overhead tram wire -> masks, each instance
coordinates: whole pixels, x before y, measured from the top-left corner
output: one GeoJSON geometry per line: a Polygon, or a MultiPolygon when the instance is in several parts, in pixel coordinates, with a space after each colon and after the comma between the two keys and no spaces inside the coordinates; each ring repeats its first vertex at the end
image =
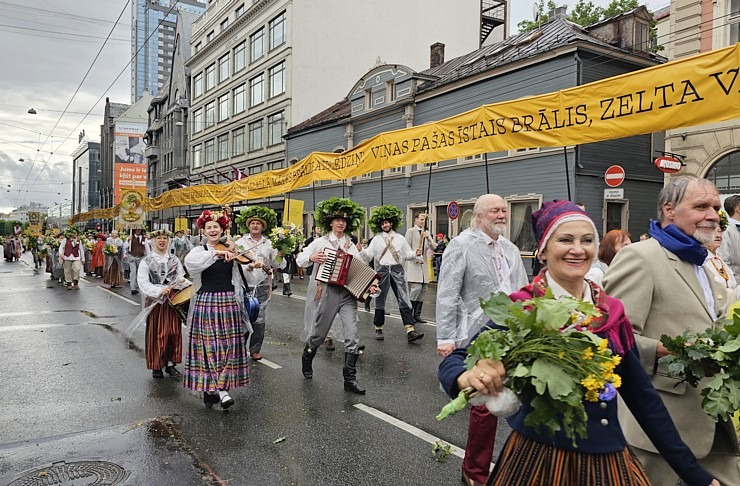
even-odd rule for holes
{"type": "MultiPolygon", "coordinates": [[[[40,145],[39,149],[45,145],[59,124],[81,88],[101,54],[114,30],[118,22],[126,11],[131,1],[127,0],[116,21],[89,67],[64,109],[43,144],[40,145]]],[[[32,187],[43,171],[48,165],[48,161],[46,161],[33,183],[29,186],[32,187]]],[[[27,177],[29,177],[34,167],[36,160],[35,156],[30,167],[27,177]]],[[[74,133],[74,131],[62,140],[65,140],[56,148],[59,149],[66,141],[66,139],[74,133]]],[[[19,194],[16,200],[16,206],[20,197],[20,189],[19,194]]],[[[54,148],[52,143],[51,147],[53,155],[54,148]]],[[[25,182],[21,187],[22,190],[25,186],[25,182]]]]}
{"type": "MultiPolygon", "coordinates": [[[[133,62],[138,54],[148,43],[151,38],[158,30],[169,14],[172,12],[179,2],[179,0],[175,0],[170,8],[150,34],[145,40],[137,51],[127,63],[116,77],[101,95],[91,108],[78,124],[72,129],[68,135],[68,137],[74,134],[82,123],[93,110],[115,83],[123,74],[127,69],[129,65],[133,62]]],[[[38,180],[38,175],[37,177],[31,185],[35,184],[36,180],[38,180]]],[[[57,147],[60,148],[62,144],[57,147]]]]}
{"type": "Polygon", "coordinates": [[[101,23],[110,24],[115,24],[130,28],[131,24],[110,21],[110,20],[84,16],[62,12],[55,10],[49,10],[12,3],[4,1],[0,1],[0,6],[2,6],[6,9],[28,13],[35,16],[44,16],[56,18],[56,19],[63,18],[70,20],[82,22],[91,23],[98,25],[101,23]]]}

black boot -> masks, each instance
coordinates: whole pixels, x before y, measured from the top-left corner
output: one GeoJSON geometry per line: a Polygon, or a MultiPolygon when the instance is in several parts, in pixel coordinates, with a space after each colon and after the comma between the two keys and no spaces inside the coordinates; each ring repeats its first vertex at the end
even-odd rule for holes
{"type": "Polygon", "coordinates": [[[315,354],[316,349],[311,349],[307,344],[303,350],[302,359],[302,370],[303,376],[307,379],[312,379],[313,375],[312,364],[315,354]]]}
{"type": "Polygon", "coordinates": [[[283,286],[283,292],[282,290],[283,295],[290,296],[292,295],[290,284],[291,283],[284,283],[283,286]]]}
{"type": "Polygon", "coordinates": [[[345,364],[343,368],[344,384],[344,389],[354,393],[364,395],[367,391],[359,385],[356,379],[356,365],[359,354],[345,353],[345,364]]]}
{"type": "Polygon", "coordinates": [[[414,301],[412,302],[413,308],[413,316],[416,323],[427,323],[427,321],[421,318],[420,314],[423,303],[422,301],[414,301]]]}

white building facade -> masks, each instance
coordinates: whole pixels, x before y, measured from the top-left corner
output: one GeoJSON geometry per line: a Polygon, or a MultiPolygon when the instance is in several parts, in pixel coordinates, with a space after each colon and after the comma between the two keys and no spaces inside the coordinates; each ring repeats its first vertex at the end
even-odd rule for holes
{"type": "MultiPolygon", "coordinates": [[[[321,0],[298,2],[283,0],[259,0],[255,2],[231,0],[210,1],[207,11],[193,25],[192,56],[187,65],[191,76],[191,95],[189,129],[191,172],[198,182],[224,183],[241,174],[249,175],[286,166],[284,137],[288,128],[303,121],[336,101],[337,95],[356,82],[356,72],[365,72],[380,61],[397,59],[423,70],[430,62],[430,46],[438,42],[445,44],[447,55],[456,56],[478,48],[482,38],[481,14],[484,2],[472,0],[455,2],[410,0],[402,2],[383,0],[362,3],[321,0]]],[[[486,39],[503,38],[505,19],[486,39]]],[[[505,13],[507,6],[502,1],[501,7],[505,13]]]]}

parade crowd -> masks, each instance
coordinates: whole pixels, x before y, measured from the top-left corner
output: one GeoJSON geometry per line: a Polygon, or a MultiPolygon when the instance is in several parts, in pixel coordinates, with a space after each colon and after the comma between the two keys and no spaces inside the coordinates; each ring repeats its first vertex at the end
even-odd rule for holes
{"type": "MultiPolygon", "coordinates": [[[[533,298],[571,298],[592,304],[598,313],[581,325],[603,340],[616,358],[614,373],[619,376],[618,399],[607,397],[585,403],[587,436],[571,441],[558,426],[553,436],[529,423],[533,397],[519,397],[520,406],[505,418],[512,430],[498,458],[492,456],[499,417],[485,405],[470,406],[468,434],[461,474],[465,485],[659,485],[740,485],[740,454],[736,429],[730,419],[716,422],[702,410],[702,392],[670,374],[659,359],[669,354],[660,338],[717,327],[740,297],[736,276],[740,270],[740,196],[727,197],[722,218],[718,190],[707,179],[673,178],[661,191],[649,232],[633,243],[630,234],[617,228],[601,236],[584,207],[565,201],[545,202],[530,220],[537,243],[535,273],[529,279],[518,247],[505,237],[508,223],[507,202],[499,195],[485,194],[476,201],[470,226],[452,239],[429,233],[425,213],[416,214],[404,235],[396,232],[403,224],[403,211],[389,204],[374,209],[368,222],[374,236],[360,244],[354,236],[364,217],[364,210],[348,198],[330,198],[316,205],[313,231],[306,241],[294,227],[278,226],[274,210],[252,205],[235,216],[227,211],[204,211],[197,220],[198,233],[135,230],[123,238],[116,232],[83,234],[71,228],[57,238],[33,238],[34,261],[68,290],[77,290],[82,273],[114,289],[129,281],[132,295],[141,294],[142,310],[127,329],[131,333],[145,325],[146,365],[154,378],[181,378],[185,388],[201,393],[205,406],[227,409],[236,403],[229,391],[250,384],[249,360],[261,361],[272,293],[281,282],[283,295],[291,296],[291,277],[309,278],[303,321],[301,368],[304,379],[314,379],[313,361],[319,347],[344,346],[343,387],[348,393],[367,394],[358,377],[363,347],[357,333],[358,305],[373,306],[374,339],[384,341],[388,295],[394,293],[407,344],[413,347],[423,339],[421,312],[430,282],[436,280],[436,333],[440,384],[451,399],[468,390],[485,397],[497,397],[507,387],[509,370],[497,359],[466,360],[470,343],[488,329],[506,330],[505,322],[494,322],[480,302],[502,291],[514,302],[531,302],[533,298]],[[182,322],[188,325],[185,353],[182,349],[182,322]]],[[[19,258],[23,242],[12,234],[4,240],[6,262],[19,258]]]]}

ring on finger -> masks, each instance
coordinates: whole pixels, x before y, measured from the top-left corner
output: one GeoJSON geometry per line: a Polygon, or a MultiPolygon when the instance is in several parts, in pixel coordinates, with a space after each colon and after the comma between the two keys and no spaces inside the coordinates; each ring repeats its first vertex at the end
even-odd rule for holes
{"type": "Polygon", "coordinates": [[[486,373],[485,372],[481,372],[478,376],[479,381],[482,381],[483,379],[486,375],[486,373]]]}

